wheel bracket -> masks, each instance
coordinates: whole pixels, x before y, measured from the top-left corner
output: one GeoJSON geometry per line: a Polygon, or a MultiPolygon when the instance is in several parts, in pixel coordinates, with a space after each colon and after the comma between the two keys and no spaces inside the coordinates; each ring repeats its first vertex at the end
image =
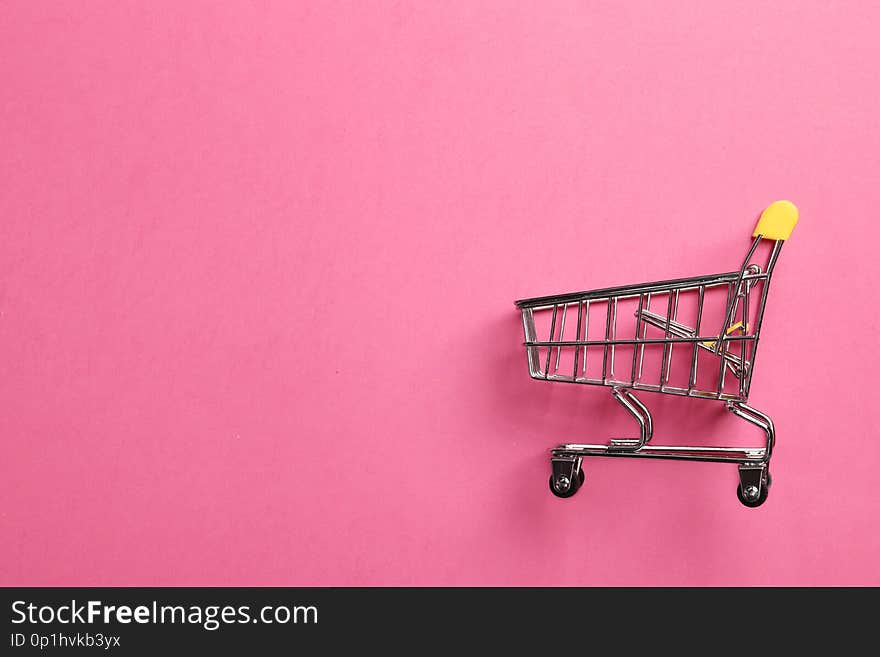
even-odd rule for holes
{"type": "Polygon", "coordinates": [[[743,497],[746,501],[752,502],[756,502],[761,498],[763,490],[767,485],[768,468],[764,462],[759,464],[744,464],[739,466],[739,470],[740,484],[743,497]]]}
{"type": "Polygon", "coordinates": [[[554,456],[551,460],[553,483],[555,489],[559,494],[564,494],[571,490],[572,486],[578,487],[582,461],[581,457],[565,455],[554,456]]]}

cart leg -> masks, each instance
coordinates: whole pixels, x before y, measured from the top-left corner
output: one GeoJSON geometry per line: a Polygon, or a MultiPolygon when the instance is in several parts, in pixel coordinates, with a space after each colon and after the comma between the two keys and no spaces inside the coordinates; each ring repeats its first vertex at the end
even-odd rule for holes
{"type": "Polygon", "coordinates": [[[630,414],[638,422],[640,430],[638,439],[612,438],[610,442],[609,448],[616,451],[637,451],[646,445],[651,439],[653,432],[653,422],[651,414],[645,405],[629,390],[614,387],[610,391],[615,398],[630,414]]]}
{"type": "Polygon", "coordinates": [[[582,468],[582,457],[562,455],[560,456],[554,456],[551,460],[552,472],[549,483],[551,492],[558,497],[563,498],[567,498],[573,496],[584,482],[585,477],[582,468]]]}
{"type": "Polygon", "coordinates": [[[766,414],[741,402],[728,403],[728,409],[735,415],[760,428],[765,433],[766,441],[761,460],[754,463],[742,463],[739,467],[740,482],[737,489],[737,495],[741,503],[748,507],[758,507],[766,501],[770,484],[769,464],[775,442],[775,429],[772,419],[766,414]]]}

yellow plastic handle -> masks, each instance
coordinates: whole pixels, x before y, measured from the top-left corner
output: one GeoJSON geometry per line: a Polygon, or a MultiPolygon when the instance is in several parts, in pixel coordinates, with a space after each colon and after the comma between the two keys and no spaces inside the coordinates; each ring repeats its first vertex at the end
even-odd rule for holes
{"type": "Polygon", "coordinates": [[[789,201],[781,200],[773,203],[763,211],[754,232],[753,237],[761,234],[765,238],[775,240],[785,240],[789,238],[800,216],[797,207],[789,201]]]}

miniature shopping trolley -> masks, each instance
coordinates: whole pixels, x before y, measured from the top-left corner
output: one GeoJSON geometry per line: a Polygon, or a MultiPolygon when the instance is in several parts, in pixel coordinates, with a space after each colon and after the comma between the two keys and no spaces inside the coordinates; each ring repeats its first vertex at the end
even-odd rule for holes
{"type": "Polygon", "coordinates": [[[771,277],[785,240],[789,238],[798,218],[797,208],[789,201],[777,201],[763,211],[753,234],[753,241],[739,271],[520,300],[516,302],[522,317],[530,376],[538,380],[606,386],[639,425],[639,438],[613,438],[606,444],[561,444],[551,450],[550,491],[563,499],[574,495],[584,482],[583,456],[656,458],[734,463],[739,465],[738,499],[747,507],[757,507],[766,500],[771,481],[769,466],[776,435],[771,417],[747,404],[757,349],[771,277]],[[645,404],[635,396],[634,390],[722,401],[730,412],[762,430],[765,440],[761,447],[659,446],[650,444],[653,432],[652,416],[645,404]]]}

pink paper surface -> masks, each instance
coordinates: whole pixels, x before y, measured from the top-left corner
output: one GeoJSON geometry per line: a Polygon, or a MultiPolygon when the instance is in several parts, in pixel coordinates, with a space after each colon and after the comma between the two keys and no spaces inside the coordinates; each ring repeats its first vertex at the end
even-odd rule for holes
{"type": "MultiPolygon", "coordinates": [[[[875,389],[878,271],[880,7],[867,2],[727,2],[386,3],[6,2],[0,8],[0,501],[0,585],[785,585],[880,584],[880,440],[875,389]],[[736,466],[622,459],[586,460],[587,484],[569,501],[550,495],[548,448],[561,441],[600,441],[634,432],[634,423],[603,388],[535,382],[528,377],[516,298],[736,269],[759,211],[778,197],[797,202],[802,218],[779,262],[767,308],[750,403],[774,416],[778,433],[769,501],[754,511],[736,501],[736,466]]],[[[761,444],[760,434],[713,402],[647,394],[658,443],[761,444]]]]}

